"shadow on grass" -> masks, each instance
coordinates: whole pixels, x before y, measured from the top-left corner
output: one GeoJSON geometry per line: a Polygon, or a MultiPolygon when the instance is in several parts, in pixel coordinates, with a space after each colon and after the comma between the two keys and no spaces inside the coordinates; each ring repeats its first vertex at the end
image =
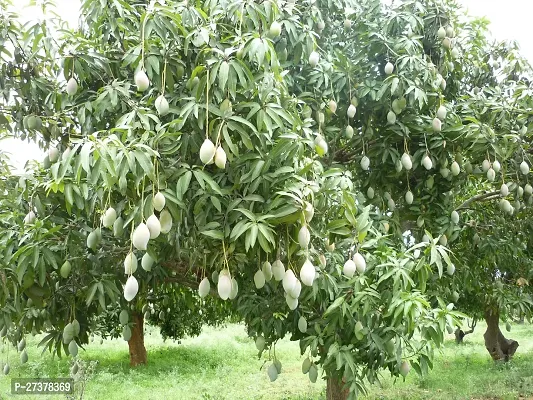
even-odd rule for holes
{"type": "Polygon", "coordinates": [[[229,366],[236,366],[250,362],[254,355],[253,351],[242,349],[238,347],[219,347],[215,349],[211,347],[191,346],[171,346],[167,347],[147,347],[147,365],[142,365],[132,368],[129,363],[129,355],[127,351],[121,352],[113,351],[103,354],[96,349],[89,351],[81,356],[87,361],[94,360],[98,362],[98,369],[110,373],[158,375],[162,373],[175,372],[181,376],[208,373],[229,366]]]}

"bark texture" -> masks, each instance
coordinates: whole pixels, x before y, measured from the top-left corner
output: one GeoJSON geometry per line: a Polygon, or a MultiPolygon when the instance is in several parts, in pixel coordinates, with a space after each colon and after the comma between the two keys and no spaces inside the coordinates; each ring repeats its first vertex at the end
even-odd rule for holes
{"type": "Polygon", "coordinates": [[[499,327],[499,310],[485,310],[485,320],[487,324],[487,329],[484,335],[485,343],[486,348],[491,356],[495,361],[499,360],[508,361],[515,353],[519,345],[517,341],[505,338],[499,327]]]}
{"type": "Polygon", "coordinates": [[[464,338],[465,336],[474,332],[477,322],[475,318],[470,326],[469,324],[469,330],[465,331],[459,328],[456,329],[455,334],[455,339],[457,344],[461,344],[464,342],[464,338]]]}
{"type": "Polygon", "coordinates": [[[327,400],[347,400],[349,393],[348,389],[343,390],[344,383],[341,381],[333,377],[329,377],[327,381],[327,400]]]}
{"type": "Polygon", "coordinates": [[[134,324],[132,328],[132,335],[129,341],[128,340],[130,359],[130,365],[133,367],[143,364],[147,364],[147,354],[146,349],[144,345],[144,319],[142,313],[134,312],[132,316],[134,324]]]}

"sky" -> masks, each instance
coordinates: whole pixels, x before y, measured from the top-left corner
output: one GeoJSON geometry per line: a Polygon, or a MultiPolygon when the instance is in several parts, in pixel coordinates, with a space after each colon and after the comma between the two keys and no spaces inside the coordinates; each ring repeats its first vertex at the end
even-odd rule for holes
{"type": "MultiPolygon", "coordinates": [[[[522,54],[533,63],[533,41],[530,37],[529,26],[529,19],[533,12],[533,0],[457,0],[466,7],[470,15],[488,18],[491,22],[490,28],[495,38],[501,40],[514,40],[519,43],[522,54]]],[[[21,171],[28,160],[41,159],[45,156],[36,144],[24,142],[14,139],[9,139],[0,142],[0,149],[11,153],[11,160],[17,172],[21,171]]],[[[58,13],[73,27],[77,26],[80,0],[56,0],[58,13]]],[[[23,10],[23,14],[27,19],[43,17],[40,11],[37,7],[28,7],[29,0],[21,0],[16,3],[16,8],[23,10]]]]}

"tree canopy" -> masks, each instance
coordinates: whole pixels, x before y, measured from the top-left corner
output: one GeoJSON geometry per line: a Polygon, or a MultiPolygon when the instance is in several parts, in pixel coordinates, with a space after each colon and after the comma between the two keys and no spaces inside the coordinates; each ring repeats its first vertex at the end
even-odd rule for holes
{"type": "MultiPolygon", "coordinates": [[[[248,1],[244,0],[158,1],[142,4],[121,0],[83,0],[81,26],[73,31],[55,19],[22,26],[1,1],[2,54],[2,126],[10,135],[38,141],[49,154],[28,176],[4,180],[0,237],[3,323],[14,342],[31,329],[48,332],[51,347],[68,349],[65,338],[84,344],[98,325],[90,322],[131,305],[137,317],[164,297],[168,304],[208,305],[203,321],[217,322],[232,312],[244,320],[260,352],[268,350],[268,375],[273,381],[281,370],[274,343],[287,334],[299,342],[306,359],[302,368],[315,382],[319,366],[328,380],[328,399],[358,395],[387,368],[394,376],[406,375],[411,367],[423,374],[432,366],[433,347],[443,343],[445,329],[461,324],[454,302],[470,315],[531,314],[529,247],[531,188],[528,182],[531,135],[531,68],[514,46],[488,41],[486,22],[464,20],[456,1],[405,1],[388,6],[377,0],[248,1]],[[68,332],[77,317],[81,327],[75,336],[68,332]]],[[[150,321],[174,331],[163,307],[150,321]]]]}

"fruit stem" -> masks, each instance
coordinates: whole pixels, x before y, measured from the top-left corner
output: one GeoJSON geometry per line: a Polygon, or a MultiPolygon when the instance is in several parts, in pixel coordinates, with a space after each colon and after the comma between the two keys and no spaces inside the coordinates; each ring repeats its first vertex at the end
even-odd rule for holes
{"type": "Polygon", "coordinates": [[[209,93],[209,69],[207,69],[206,91],[206,139],[209,139],[209,93]]]}
{"type": "Polygon", "coordinates": [[[165,93],[166,81],[166,77],[167,61],[165,57],[164,66],[162,80],[162,93],[163,97],[165,93]]]}
{"type": "Polygon", "coordinates": [[[220,138],[222,127],[223,129],[224,121],[222,121],[217,134],[216,145],[217,146],[219,146],[220,142],[220,138]]]}

